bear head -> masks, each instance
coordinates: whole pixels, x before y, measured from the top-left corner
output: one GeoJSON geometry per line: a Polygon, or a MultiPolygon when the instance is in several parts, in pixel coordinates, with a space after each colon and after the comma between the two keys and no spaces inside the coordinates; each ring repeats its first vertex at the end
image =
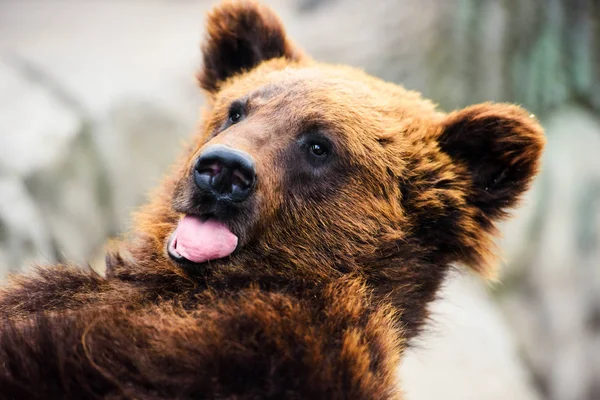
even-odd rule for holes
{"type": "Polygon", "coordinates": [[[516,105],[484,103],[447,114],[436,109],[433,103],[397,85],[381,81],[357,69],[314,62],[290,41],[278,17],[269,9],[252,1],[232,1],[221,4],[209,14],[199,84],[208,96],[199,133],[156,199],[139,214],[138,227],[151,237],[154,258],[170,258],[169,265],[212,286],[232,287],[254,283],[264,287],[302,287],[353,273],[370,283],[376,294],[391,300],[401,311],[401,320],[409,337],[416,333],[425,316],[425,305],[432,300],[452,263],[463,263],[487,277],[493,277],[493,241],[495,225],[518,200],[536,174],[544,142],[542,129],[535,118],[516,105]]]}

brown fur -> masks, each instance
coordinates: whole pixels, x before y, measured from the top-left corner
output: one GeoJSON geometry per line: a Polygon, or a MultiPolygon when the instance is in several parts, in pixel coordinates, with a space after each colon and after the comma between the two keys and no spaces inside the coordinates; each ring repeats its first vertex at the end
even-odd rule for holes
{"type": "Polygon", "coordinates": [[[3,398],[145,398],[237,398],[347,398],[366,399],[395,397],[394,372],[397,359],[398,333],[392,325],[393,311],[387,306],[372,311],[365,286],[356,280],[345,280],[297,298],[249,287],[230,297],[207,291],[199,297],[202,305],[186,312],[177,302],[166,301],[136,309],[123,307],[37,315],[24,321],[7,321],[0,335],[0,355],[4,361],[0,388],[3,398]],[[380,352],[388,354],[385,358],[372,357],[380,352]],[[338,296],[344,296],[345,302],[337,302],[338,296]]]}
{"type": "Polygon", "coordinates": [[[131,235],[107,253],[107,278],[64,266],[38,270],[33,276],[16,276],[0,295],[0,315],[4,319],[0,340],[0,372],[0,392],[7,398],[45,398],[42,393],[75,398],[335,398],[378,399],[397,398],[394,368],[406,342],[419,332],[427,318],[427,304],[433,300],[451,264],[461,261],[488,278],[492,276],[494,223],[506,215],[536,175],[544,141],[540,125],[519,107],[505,104],[481,104],[445,115],[417,93],[381,81],[353,68],[316,63],[291,44],[275,14],[251,1],[226,2],[210,13],[199,81],[208,98],[202,126],[188,149],[150,201],[137,215],[131,235]],[[254,157],[258,177],[255,192],[249,200],[225,211],[205,204],[193,182],[193,163],[204,148],[218,143],[244,151],[254,157]],[[165,246],[182,215],[207,213],[208,209],[241,239],[233,255],[201,265],[178,265],[169,259],[165,246]],[[332,151],[326,162],[305,158],[304,142],[316,138],[326,140],[332,151]],[[244,109],[245,118],[235,125],[225,122],[232,103],[244,109]]]}

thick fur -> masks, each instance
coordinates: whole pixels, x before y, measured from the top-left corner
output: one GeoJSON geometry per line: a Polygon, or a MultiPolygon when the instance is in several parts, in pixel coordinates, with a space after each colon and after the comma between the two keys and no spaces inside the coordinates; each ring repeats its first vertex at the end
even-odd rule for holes
{"type": "Polygon", "coordinates": [[[359,399],[394,398],[397,394],[393,373],[397,362],[398,333],[392,325],[393,313],[389,306],[372,310],[365,287],[357,280],[343,280],[316,291],[306,291],[304,296],[297,297],[250,288],[227,297],[209,290],[200,294],[194,307],[185,310],[175,301],[162,301],[158,305],[141,307],[96,307],[90,310],[40,315],[21,321],[7,321],[0,335],[0,358],[3,362],[0,390],[3,397],[16,399],[83,398],[189,399],[193,398],[270,399],[354,398],[359,399]],[[373,357],[381,352],[387,357],[373,357]]]}
{"type": "Polygon", "coordinates": [[[521,108],[506,104],[480,104],[447,115],[416,94],[352,68],[315,63],[292,45],[276,15],[252,1],[225,2],[210,13],[199,81],[208,98],[200,130],[149,203],[137,213],[131,234],[107,252],[107,277],[65,266],[41,269],[30,275],[17,275],[0,293],[0,398],[181,398],[248,399],[264,398],[399,399],[394,367],[407,342],[419,333],[428,316],[427,309],[453,263],[464,263],[488,278],[493,276],[495,223],[514,206],[537,172],[544,141],[540,125],[521,108]],[[193,164],[204,149],[216,143],[244,151],[254,158],[258,177],[255,192],[247,202],[224,209],[205,202],[193,182],[193,164]],[[231,256],[201,265],[180,265],[170,260],[165,247],[182,214],[202,215],[207,212],[224,222],[239,238],[238,248],[231,256]],[[330,153],[324,162],[307,158],[305,142],[316,138],[329,144],[330,153]],[[235,106],[245,115],[240,123],[228,123],[228,111],[235,106]]]}

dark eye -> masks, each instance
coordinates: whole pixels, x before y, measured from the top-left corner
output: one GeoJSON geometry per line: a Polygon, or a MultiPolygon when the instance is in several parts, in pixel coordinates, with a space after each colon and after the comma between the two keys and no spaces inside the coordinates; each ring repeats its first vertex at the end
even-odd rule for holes
{"type": "Polygon", "coordinates": [[[310,152],[314,155],[318,157],[322,157],[327,156],[328,152],[325,146],[321,144],[315,143],[314,143],[310,145],[310,152]]]}
{"type": "Polygon", "coordinates": [[[241,104],[235,103],[230,107],[228,117],[228,123],[231,124],[235,124],[242,120],[244,117],[244,110],[241,104]]]}
{"type": "Polygon", "coordinates": [[[234,124],[240,121],[242,118],[243,117],[241,112],[237,111],[232,111],[231,113],[230,111],[229,118],[230,122],[234,124]]]}

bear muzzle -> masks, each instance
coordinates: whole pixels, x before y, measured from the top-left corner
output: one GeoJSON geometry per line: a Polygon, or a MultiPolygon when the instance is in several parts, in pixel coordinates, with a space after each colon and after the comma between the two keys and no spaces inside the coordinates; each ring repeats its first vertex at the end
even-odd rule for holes
{"type": "Polygon", "coordinates": [[[256,171],[253,159],[247,153],[222,145],[212,145],[203,151],[197,160],[194,169],[194,180],[199,189],[206,195],[213,197],[215,201],[224,202],[240,203],[248,199],[252,193],[256,183],[256,171]]]}
{"type": "Polygon", "coordinates": [[[238,248],[239,236],[231,230],[237,225],[238,229],[245,224],[240,219],[240,210],[253,209],[253,203],[250,199],[255,190],[257,178],[255,163],[251,156],[244,152],[225,145],[215,144],[204,149],[195,161],[189,182],[191,191],[187,191],[188,195],[184,195],[186,206],[175,208],[183,214],[167,244],[167,250],[170,258],[180,264],[199,264],[229,256],[238,248]]]}

